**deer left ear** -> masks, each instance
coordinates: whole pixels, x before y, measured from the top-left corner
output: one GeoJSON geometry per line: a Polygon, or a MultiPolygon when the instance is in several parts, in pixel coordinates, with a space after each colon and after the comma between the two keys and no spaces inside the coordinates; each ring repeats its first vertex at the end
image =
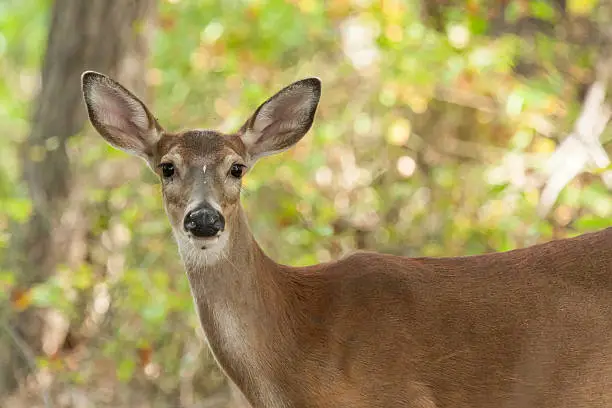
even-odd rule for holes
{"type": "Polygon", "coordinates": [[[281,152],[296,144],[308,131],[312,125],[321,94],[321,81],[314,77],[298,81],[284,88],[261,105],[239,131],[239,135],[246,147],[252,161],[256,160],[261,157],[281,152]]]}

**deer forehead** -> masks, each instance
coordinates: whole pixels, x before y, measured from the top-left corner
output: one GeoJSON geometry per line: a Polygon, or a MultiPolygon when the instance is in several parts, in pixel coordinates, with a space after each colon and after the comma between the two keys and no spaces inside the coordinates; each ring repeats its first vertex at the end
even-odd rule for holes
{"type": "Polygon", "coordinates": [[[207,130],[190,130],[181,133],[171,134],[166,134],[161,139],[158,145],[158,151],[160,160],[166,159],[179,162],[182,165],[190,167],[195,165],[201,170],[205,172],[210,171],[212,166],[222,164],[232,158],[243,157],[245,150],[244,146],[236,135],[226,135],[218,132],[207,130]]]}

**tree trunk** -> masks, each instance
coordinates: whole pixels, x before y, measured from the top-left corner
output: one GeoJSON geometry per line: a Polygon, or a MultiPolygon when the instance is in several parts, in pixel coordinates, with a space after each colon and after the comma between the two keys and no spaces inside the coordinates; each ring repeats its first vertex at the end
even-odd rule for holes
{"type": "MultiPolygon", "coordinates": [[[[18,277],[19,288],[25,290],[53,275],[57,266],[61,264],[73,265],[83,261],[85,243],[86,225],[79,195],[78,178],[70,164],[66,146],[69,139],[82,130],[86,122],[86,117],[80,89],[80,74],[87,69],[100,71],[112,75],[144,97],[146,89],[144,75],[148,52],[148,33],[156,8],[156,0],[56,0],[53,5],[52,17],[42,72],[42,86],[34,108],[31,131],[22,147],[23,175],[32,201],[33,211],[31,217],[25,225],[17,226],[12,230],[11,264],[18,277]]],[[[47,311],[29,309],[15,316],[0,329],[0,396],[7,396],[17,385],[20,378],[31,369],[32,357],[42,353],[42,334],[45,329],[47,311]]]]}

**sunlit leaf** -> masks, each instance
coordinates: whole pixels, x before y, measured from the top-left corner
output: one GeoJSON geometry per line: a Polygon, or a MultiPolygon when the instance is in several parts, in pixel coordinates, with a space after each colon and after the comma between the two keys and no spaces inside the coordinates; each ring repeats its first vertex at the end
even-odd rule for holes
{"type": "Polygon", "coordinates": [[[121,360],[117,368],[116,374],[118,379],[123,382],[128,382],[132,377],[134,373],[136,366],[135,361],[131,359],[126,358],[126,359],[121,360]]]}
{"type": "Polygon", "coordinates": [[[598,0],[567,0],[566,6],[569,12],[576,15],[587,15],[592,12],[599,2],[598,0]]]}

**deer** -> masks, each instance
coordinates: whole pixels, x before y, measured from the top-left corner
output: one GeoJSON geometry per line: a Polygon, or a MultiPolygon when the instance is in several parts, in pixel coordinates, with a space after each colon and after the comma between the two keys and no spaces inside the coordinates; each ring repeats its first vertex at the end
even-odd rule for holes
{"type": "Polygon", "coordinates": [[[82,73],[81,86],[89,120],[98,133],[112,146],[143,159],[160,178],[164,206],[191,289],[195,308],[209,347],[218,365],[253,407],[280,408],[316,407],[389,408],[561,408],[612,407],[612,228],[508,251],[458,257],[410,257],[359,250],[333,261],[302,267],[280,264],[269,258],[251,233],[241,202],[242,180],[260,158],[290,149],[310,131],[321,96],[321,80],[314,77],[293,82],[262,103],[234,134],[198,129],[166,131],[140,99],[109,76],[92,71],[82,73]]]}

